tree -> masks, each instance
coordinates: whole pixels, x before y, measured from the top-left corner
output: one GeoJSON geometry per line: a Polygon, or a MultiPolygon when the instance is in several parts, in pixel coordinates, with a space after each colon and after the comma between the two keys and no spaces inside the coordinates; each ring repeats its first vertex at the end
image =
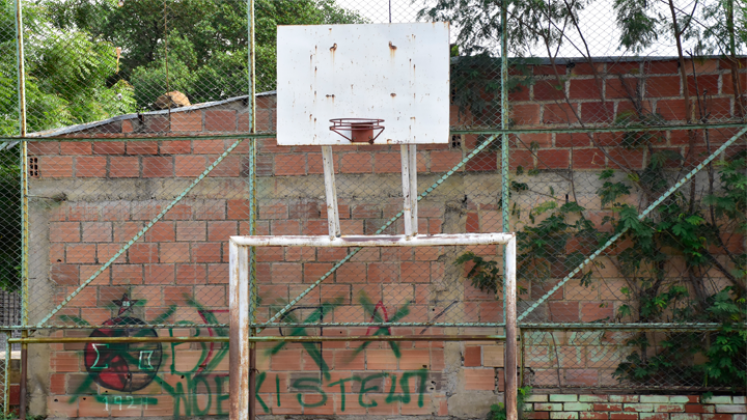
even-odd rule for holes
{"type": "MultiPolygon", "coordinates": [[[[107,80],[116,72],[115,48],[112,44],[93,37],[88,33],[72,27],[62,33],[52,26],[51,10],[41,5],[24,3],[24,23],[27,123],[29,132],[44,130],[103,119],[134,111],[133,88],[124,81],[111,83],[107,80]]],[[[0,0],[0,24],[5,31],[0,32],[0,132],[4,135],[18,135],[18,124],[16,44],[14,31],[15,19],[14,1],[0,0]]]]}
{"type": "MultiPolygon", "coordinates": [[[[149,108],[165,91],[178,90],[186,94],[193,104],[241,95],[248,93],[248,65],[249,41],[246,3],[232,0],[156,0],[122,1],[104,0],[92,3],[86,0],[71,0],[56,2],[41,0],[53,10],[55,25],[61,29],[72,27],[83,28],[95,39],[100,38],[123,49],[118,78],[127,80],[134,86],[138,107],[149,108]]],[[[274,89],[276,82],[276,25],[363,23],[364,19],[335,5],[334,0],[260,0],[255,3],[256,59],[256,86],[259,91],[274,89]]]]}

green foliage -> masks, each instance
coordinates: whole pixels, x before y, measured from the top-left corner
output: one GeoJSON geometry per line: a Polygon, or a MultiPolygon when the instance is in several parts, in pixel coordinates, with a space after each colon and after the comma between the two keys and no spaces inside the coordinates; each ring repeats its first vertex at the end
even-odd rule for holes
{"type": "Polygon", "coordinates": [[[20,170],[17,164],[19,155],[16,149],[0,151],[0,289],[10,292],[16,290],[20,287],[21,241],[20,186],[20,170]]]}
{"type": "MultiPolygon", "coordinates": [[[[29,131],[44,130],[104,119],[135,110],[133,87],[124,81],[112,79],[116,71],[115,45],[73,25],[62,28],[55,27],[55,4],[24,2],[24,16],[27,116],[29,131]]],[[[0,27],[6,31],[0,31],[0,135],[18,135],[16,45],[12,30],[6,29],[14,27],[14,1],[0,0],[0,27]]]]}
{"type": "MultiPolygon", "coordinates": [[[[124,1],[120,7],[114,0],[91,3],[78,0],[64,0],[50,4],[56,25],[62,29],[72,27],[84,28],[95,37],[122,48],[119,77],[129,81],[134,87],[138,106],[148,108],[167,90],[179,90],[186,94],[192,103],[197,103],[243,95],[248,92],[249,33],[246,2],[231,0],[154,0],[124,1]]],[[[259,91],[274,89],[276,82],[276,25],[364,23],[364,19],[337,6],[333,0],[260,0],[255,3],[255,26],[256,86],[259,91]]]]}
{"type": "MultiPolygon", "coordinates": [[[[598,223],[592,223],[585,214],[586,210],[576,202],[556,197],[553,188],[539,192],[531,182],[511,181],[511,193],[517,195],[530,193],[547,199],[529,210],[529,223],[518,232],[518,274],[525,282],[537,285],[566,277],[614,234],[622,234],[609,258],[624,278],[627,284],[619,290],[629,298],[613,315],[616,321],[648,323],[669,322],[682,323],[701,322],[716,323],[721,327],[713,332],[668,332],[635,334],[627,343],[632,349],[614,373],[621,382],[653,386],[662,384],[724,387],[744,386],[747,362],[747,333],[744,328],[747,317],[747,259],[742,251],[727,246],[733,235],[739,239],[747,229],[747,151],[741,151],[703,170],[709,173],[693,179],[692,189],[686,186],[658,205],[643,218],[639,209],[647,207],[679,179],[685,164],[680,153],[649,148],[658,138],[651,137],[632,147],[650,149],[649,160],[644,168],[623,173],[608,169],[600,172],[597,194],[607,214],[598,223]],[[697,182],[701,182],[700,195],[687,192],[698,191],[697,182]]],[[[473,286],[493,294],[502,277],[502,269],[491,257],[466,253],[457,259],[457,264],[471,264],[466,274],[473,286]]],[[[581,286],[593,286],[596,282],[590,270],[580,276],[581,286]]],[[[517,168],[516,177],[524,175],[524,168],[517,168]]],[[[587,268],[601,263],[592,259],[587,268]]],[[[519,215],[515,205],[511,213],[519,215]]]]}

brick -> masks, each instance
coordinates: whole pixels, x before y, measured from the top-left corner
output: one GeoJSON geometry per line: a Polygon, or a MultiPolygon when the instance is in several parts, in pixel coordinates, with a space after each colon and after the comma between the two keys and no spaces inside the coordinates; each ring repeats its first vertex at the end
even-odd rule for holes
{"type": "Polygon", "coordinates": [[[639,419],[642,420],[669,420],[669,414],[665,413],[640,413],[639,415],[639,419]]]}
{"type": "Polygon", "coordinates": [[[637,395],[610,395],[609,400],[611,402],[620,402],[624,403],[629,402],[638,402],[639,400],[639,396],[637,395]]]}
{"type": "Polygon", "coordinates": [[[663,60],[661,61],[647,61],[643,63],[644,74],[674,74],[678,73],[679,69],[678,62],[675,60],[663,60]]]}
{"type": "Polygon", "coordinates": [[[590,403],[570,402],[566,403],[563,403],[564,411],[589,411],[593,409],[594,405],[590,403]]]}
{"type": "Polygon", "coordinates": [[[93,153],[100,155],[125,155],[125,142],[93,142],[93,153]]]}
{"type": "Polygon", "coordinates": [[[112,284],[142,284],[143,280],[142,265],[118,264],[112,265],[112,284]]]}
{"type": "Polygon", "coordinates": [[[132,245],[128,251],[128,261],[133,264],[148,263],[154,263],[158,262],[158,248],[157,244],[143,243],[137,243],[132,245]]]}
{"type": "Polygon", "coordinates": [[[601,80],[593,79],[573,79],[570,81],[569,96],[570,99],[602,99],[602,94],[601,87],[603,86],[603,82],[601,80]]]}
{"type": "Polygon", "coordinates": [[[372,160],[372,153],[364,153],[358,152],[356,153],[348,153],[342,154],[341,159],[340,171],[343,173],[370,173],[373,171],[372,160]]]}
{"type": "Polygon", "coordinates": [[[272,283],[301,283],[303,278],[302,273],[302,265],[299,263],[274,263],[272,267],[272,283]]]}
{"type": "Polygon", "coordinates": [[[682,121],[686,120],[687,108],[684,100],[680,99],[672,99],[670,100],[658,100],[656,106],[656,112],[662,116],[666,121],[682,121]]]}
{"type": "Polygon", "coordinates": [[[540,101],[553,100],[563,100],[565,97],[565,83],[554,80],[549,81],[545,80],[543,81],[537,81],[533,87],[534,95],[534,100],[540,101]]]}
{"type": "Polygon", "coordinates": [[[214,284],[217,283],[224,284],[228,284],[229,280],[228,275],[229,264],[208,264],[208,283],[214,284]]]}
{"type": "Polygon", "coordinates": [[[475,155],[473,158],[466,162],[465,167],[464,166],[465,171],[473,172],[486,171],[492,172],[498,170],[498,156],[497,152],[484,151],[475,155]]]}
{"type": "MultiPolygon", "coordinates": [[[[582,402],[607,402],[608,400],[608,396],[606,395],[591,395],[585,394],[587,395],[579,395],[579,401],[582,402]]],[[[616,411],[620,411],[622,410],[618,410],[616,411]]]]}
{"type": "Polygon", "coordinates": [[[35,141],[33,142],[28,142],[28,151],[29,155],[33,156],[48,155],[58,155],[60,152],[60,146],[59,142],[41,141],[35,141]]]}
{"type": "Polygon", "coordinates": [[[707,398],[703,397],[703,403],[712,404],[731,404],[732,402],[732,397],[730,396],[712,396],[707,398]]]}
{"type": "Polygon", "coordinates": [[[91,244],[72,244],[66,246],[66,257],[65,261],[68,263],[96,263],[96,246],[91,244]]]}
{"type": "Polygon", "coordinates": [[[207,267],[201,264],[181,264],[176,266],[176,284],[206,284],[207,267]]]}
{"type": "Polygon", "coordinates": [[[65,156],[42,156],[38,158],[39,177],[48,178],[68,178],[73,176],[73,158],[65,156]]]}
{"type": "Polygon", "coordinates": [[[618,148],[610,148],[609,151],[608,167],[616,169],[622,168],[631,169],[642,169],[644,166],[644,154],[643,150],[618,148]]]}
{"type": "Polygon", "coordinates": [[[579,413],[575,412],[551,412],[550,414],[550,418],[553,419],[578,419],[579,417],[579,413]]]}
{"type": "Polygon", "coordinates": [[[179,221],[176,225],[176,240],[181,242],[190,241],[200,242],[206,240],[206,222],[202,221],[179,221]]]}
{"type": "Polygon", "coordinates": [[[84,178],[85,177],[106,177],[107,165],[107,158],[102,156],[77,156],[75,159],[75,169],[76,177],[84,178]]]}
{"type": "Polygon", "coordinates": [[[171,114],[170,128],[172,132],[202,132],[202,112],[177,112],[171,114]]]}
{"type": "Polygon", "coordinates": [[[82,238],[83,242],[112,242],[112,227],[111,223],[105,222],[83,222],[82,227],[83,233],[82,238]]]}
{"type": "Polygon", "coordinates": [[[288,175],[306,175],[306,156],[302,154],[296,154],[292,155],[275,155],[275,174],[279,176],[288,175]]]}
{"type": "Polygon", "coordinates": [[[463,358],[465,367],[478,367],[482,365],[482,354],[480,346],[467,346],[465,349],[464,356],[463,358]]]}
{"type": "Polygon", "coordinates": [[[236,131],[237,123],[236,112],[231,110],[213,110],[213,111],[204,111],[204,123],[205,131],[210,132],[231,132],[236,131]]]}
{"type": "Polygon", "coordinates": [[[401,157],[400,153],[389,152],[387,153],[378,153],[374,154],[374,172],[379,173],[401,173],[401,157]]]}
{"type": "Polygon", "coordinates": [[[572,156],[573,169],[599,169],[605,167],[605,157],[602,151],[596,148],[592,148],[588,149],[574,149],[572,156]]]}
{"type": "Polygon", "coordinates": [[[113,156],[110,157],[109,170],[109,176],[112,178],[136,178],[140,176],[139,161],[139,157],[134,157],[126,156],[128,157],[113,156]]]}
{"type": "Polygon", "coordinates": [[[701,418],[700,414],[686,413],[673,413],[671,414],[670,415],[670,420],[701,420],[701,418]]]}
{"type": "Polygon", "coordinates": [[[665,404],[661,405],[656,405],[655,411],[657,412],[664,413],[681,412],[685,412],[685,404],[665,404]]]}
{"type": "Polygon", "coordinates": [[[715,407],[713,406],[705,406],[701,404],[686,404],[685,407],[685,412],[688,413],[714,413],[715,411],[715,407]]]}
{"type": "Polygon", "coordinates": [[[569,150],[557,149],[551,149],[549,150],[546,149],[537,151],[537,163],[536,165],[538,169],[565,169],[569,168],[569,161],[570,157],[569,150]]]}
{"type": "Polygon", "coordinates": [[[646,80],[646,97],[649,98],[672,97],[676,97],[680,95],[680,76],[670,76],[668,77],[651,77],[646,80]]]}
{"type": "Polygon", "coordinates": [[[188,286],[164,286],[164,304],[167,305],[188,306],[188,301],[193,297],[192,287],[188,286]]]}
{"type": "Polygon", "coordinates": [[[70,264],[53,264],[50,270],[50,279],[59,285],[77,285],[79,281],[78,265],[70,264]]]}
{"type": "Polygon", "coordinates": [[[586,102],[581,104],[581,120],[585,123],[609,123],[613,121],[614,115],[614,104],[611,102],[601,103],[603,102],[586,102]]]}
{"type": "Polygon", "coordinates": [[[54,222],[50,224],[49,235],[50,242],[64,242],[62,243],[80,242],[80,223],[76,222],[54,222]]]}
{"type": "Polygon", "coordinates": [[[552,402],[577,402],[578,400],[578,395],[570,394],[551,394],[549,397],[549,401],[552,402]]]}
{"type": "Polygon", "coordinates": [[[623,411],[623,407],[622,404],[618,403],[618,404],[611,403],[609,404],[594,404],[593,410],[596,411],[623,411]]]}
{"type": "Polygon", "coordinates": [[[747,405],[722,404],[718,404],[716,407],[716,413],[731,413],[736,414],[743,413],[747,413],[747,405]]]}
{"type": "Polygon", "coordinates": [[[190,262],[190,248],[189,243],[162,243],[160,246],[160,263],[177,263],[190,262]]]}
{"type": "Polygon", "coordinates": [[[468,391],[471,390],[477,390],[494,391],[496,386],[495,370],[491,368],[487,369],[464,369],[464,389],[468,391]]]}
{"type": "Polygon", "coordinates": [[[236,235],[238,231],[237,228],[237,223],[234,221],[212,221],[207,223],[208,234],[207,240],[213,242],[221,242],[226,241],[228,237],[236,235]]]}
{"type": "Polygon", "coordinates": [[[160,148],[163,155],[167,155],[190,154],[192,151],[192,146],[191,141],[187,140],[181,140],[177,141],[163,141],[160,148]]]}
{"type": "Polygon", "coordinates": [[[168,210],[168,212],[164,215],[164,219],[169,220],[188,220],[192,219],[192,208],[190,204],[185,204],[181,203],[175,205],[168,210]]]}
{"type": "Polygon", "coordinates": [[[461,150],[451,150],[447,151],[432,151],[430,154],[430,172],[445,172],[450,170],[462,160],[463,156],[461,150]]]}
{"type": "Polygon", "coordinates": [[[129,155],[153,155],[158,154],[158,143],[153,141],[131,141],[126,144],[126,153],[129,155]]]}
{"type": "MultiPolygon", "coordinates": [[[[236,156],[227,156],[209,173],[208,177],[239,177],[241,173],[242,157],[236,156]]],[[[218,156],[212,156],[208,158],[211,163],[217,160],[218,156]]]]}
{"type": "Polygon", "coordinates": [[[533,126],[539,124],[540,114],[540,106],[535,104],[522,104],[520,105],[513,105],[511,108],[511,118],[515,125],[520,126],[533,126]]]}
{"type": "Polygon", "coordinates": [[[614,308],[609,303],[597,302],[583,302],[581,305],[581,322],[592,322],[611,321],[614,315],[614,308]]]}
{"type": "Polygon", "coordinates": [[[148,242],[171,242],[175,241],[175,222],[156,222],[145,234],[145,240],[148,242]]]}
{"type": "Polygon", "coordinates": [[[170,284],[174,282],[174,266],[170,264],[149,264],[144,266],[144,284],[170,284]]]}
{"type": "Polygon", "coordinates": [[[701,416],[702,420],[733,420],[733,416],[730,414],[702,414],[701,416]]]}
{"type": "Polygon", "coordinates": [[[612,412],[609,416],[610,420],[638,420],[638,414],[636,413],[616,413],[612,412]]]}
{"type": "Polygon", "coordinates": [[[196,177],[203,173],[206,169],[207,161],[205,156],[175,156],[175,162],[176,168],[175,172],[177,177],[196,177]]]}
{"type": "Polygon", "coordinates": [[[271,231],[272,235],[299,235],[301,230],[300,221],[296,220],[275,220],[271,222],[271,231]]]}
{"type": "Polygon", "coordinates": [[[534,406],[534,410],[537,411],[562,411],[563,405],[564,404],[558,403],[545,403],[539,404],[535,403],[534,406]]]}
{"type": "Polygon", "coordinates": [[[548,412],[525,412],[523,416],[523,418],[534,420],[547,420],[551,417],[549,417],[550,413],[548,412]]]}
{"type": "Polygon", "coordinates": [[[142,163],[143,165],[143,178],[166,177],[172,177],[174,174],[173,157],[168,157],[159,156],[155,157],[143,157],[142,163]]]}
{"type": "Polygon", "coordinates": [[[654,410],[654,405],[652,404],[627,403],[626,403],[624,405],[624,411],[629,412],[653,412],[654,410]]]}
{"type": "Polygon", "coordinates": [[[523,399],[527,402],[544,402],[548,401],[548,395],[538,394],[531,394],[527,396],[523,399]]]}
{"type": "Polygon", "coordinates": [[[565,103],[559,104],[546,104],[543,108],[543,120],[544,124],[573,124],[578,123],[578,112],[576,104],[569,105],[565,103]]]}
{"type": "MultiPolygon", "coordinates": [[[[224,200],[206,200],[194,203],[192,207],[194,215],[193,216],[195,220],[224,220],[226,217],[226,204],[224,200]]],[[[225,236],[222,240],[226,240],[225,236]]]]}
{"type": "Polygon", "coordinates": [[[608,418],[608,414],[606,413],[588,412],[580,412],[579,415],[580,415],[580,419],[585,420],[607,420],[608,418]]]}
{"type": "Polygon", "coordinates": [[[199,243],[192,246],[192,261],[196,263],[217,263],[221,262],[221,251],[222,243],[199,243]]]}

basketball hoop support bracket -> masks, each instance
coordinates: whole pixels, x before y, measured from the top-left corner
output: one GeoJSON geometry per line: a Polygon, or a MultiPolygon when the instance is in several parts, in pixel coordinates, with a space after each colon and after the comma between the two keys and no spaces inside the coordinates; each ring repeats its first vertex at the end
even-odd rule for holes
{"type": "MultiPolygon", "coordinates": [[[[402,171],[401,175],[402,179],[404,226],[405,236],[408,240],[418,235],[418,202],[417,179],[417,146],[413,144],[404,144],[400,146],[402,171]]],[[[331,145],[321,146],[322,152],[329,236],[331,239],[340,238],[342,234],[340,226],[334,170],[334,158],[331,145]]]]}

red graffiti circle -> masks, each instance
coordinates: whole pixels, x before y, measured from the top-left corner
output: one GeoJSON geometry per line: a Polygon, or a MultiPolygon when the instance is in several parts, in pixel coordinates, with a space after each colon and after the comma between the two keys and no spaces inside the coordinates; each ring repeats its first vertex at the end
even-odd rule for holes
{"type": "MultiPolygon", "coordinates": [[[[159,370],[162,358],[162,347],[160,343],[144,343],[130,342],[128,343],[87,343],[84,350],[84,363],[89,374],[95,382],[105,388],[122,392],[133,392],[144,388],[153,381],[159,370]]],[[[156,331],[150,328],[101,328],[93,331],[90,337],[158,337],[156,331]]],[[[104,325],[134,325],[145,324],[142,320],[132,317],[118,317],[106,321],[104,325]]]]}

